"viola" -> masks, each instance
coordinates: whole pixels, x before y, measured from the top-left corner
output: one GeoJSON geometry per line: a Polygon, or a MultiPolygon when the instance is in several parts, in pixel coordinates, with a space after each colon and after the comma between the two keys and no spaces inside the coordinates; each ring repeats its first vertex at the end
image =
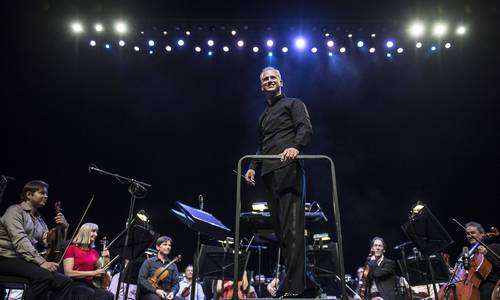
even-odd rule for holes
{"type": "MultiPolygon", "coordinates": [[[[98,261],[100,266],[105,270],[105,273],[98,277],[94,277],[92,281],[93,285],[98,288],[102,288],[107,289],[109,286],[111,282],[112,277],[109,268],[114,261],[120,256],[118,254],[113,260],[107,263],[106,262],[106,258],[102,256],[100,257],[98,261]]],[[[107,250],[107,245],[108,241],[106,237],[104,237],[100,242],[103,251],[107,250]]]]}
{"type": "MultiPolygon", "coordinates": [[[[471,248],[468,254],[470,258],[470,265],[467,269],[461,258],[455,266],[452,279],[449,284],[447,284],[441,288],[438,295],[438,299],[441,300],[445,299],[448,300],[480,300],[480,296],[479,287],[482,281],[487,278],[492,268],[492,264],[482,254],[477,251],[481,243],[476,242],[471,248]]],[[[499,235],[498,229],[492,228],[491,232],[485,233],[485,239],[489,239],[499,235]]]]}
{"type": "MultiPolygon", "coordinates": [[[[66,246],[66,230],[62,224],[57,224],[54,228],[50,229],[47,235],[47,251],[45,255],[45,260],[52,262],[60,262],[66,246]]],[[[62,213],[61,202],[59,201],[54,204],[55,214],[62,213]]]]}
{"type": "Polygon", "coordinates": [[[153,274],[148,280],[154,288],[159,289],[161,289],[161,283],[167,278],[169,274],[168,267],[169,267],[174,263],[181,260],[183,256],[179,255],[166,264],[156,270],[153,274]]]}

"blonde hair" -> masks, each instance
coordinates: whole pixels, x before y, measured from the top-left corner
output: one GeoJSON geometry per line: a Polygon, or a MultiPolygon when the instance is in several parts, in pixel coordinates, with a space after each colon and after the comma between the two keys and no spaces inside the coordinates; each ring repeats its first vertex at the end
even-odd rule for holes
{"type": "Polygon", "coordinates": [[[90,241],[90,237],[92,232],[94,231],[98,231],[98,225],[93,223],[84,223],[80,228],[77,234],[73,240],[73,243],[79,245],[77,246],[90,247],[88,248],[94,247],[94,243],[90,241]]]}

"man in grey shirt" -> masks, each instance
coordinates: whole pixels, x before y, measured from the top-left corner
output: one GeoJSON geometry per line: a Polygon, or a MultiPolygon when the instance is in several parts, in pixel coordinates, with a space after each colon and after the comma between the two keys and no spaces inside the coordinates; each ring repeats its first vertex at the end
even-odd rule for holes
{"type": "MultiPolygon", "coordinates": [[[[46,261],[38,250],[47,247],[47,226],[37,210],[45,205],[48,198],[48,184],[42,181],[31,181],[26,184],[21,193],[21,203],[10,206],[0,220],[0,274],[7,276],[13,276],[25,278],[29,281],[29,287],[26,299],[44,299],[48,294],[50,299],[69,299],[71,295],[71,279],[57,272],[58,263],[46,261]]],[[[56,224],[60,224],[67,229],[68,224],[62,214],[58,214],[55,219],[56,224]]]]}

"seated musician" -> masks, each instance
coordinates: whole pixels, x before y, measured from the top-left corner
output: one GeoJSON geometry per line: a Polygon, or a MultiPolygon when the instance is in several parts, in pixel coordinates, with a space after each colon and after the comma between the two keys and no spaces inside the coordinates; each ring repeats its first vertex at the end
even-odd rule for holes
{"type": "MultiPolygon", "coordinates": [[[[80,228],[76,236],[73,241],[73,244],[69,246],[64,256],[63,266],[65,275],[73,279],[73,299],[106,299],[110,300],[113,299],[113,294],[106,290],[101,288],[96,288],[91,281],[96,277],[101,277],[105,275],[105,271],[99,263],[99,254],[94,248],[94,244],[97,236],[98,226],[93,223],[85,223],[80,228]]],[[[106,249],[102,254],[105,263],[109,262],[109,253],[106,249]]]]}
{"type": "MultiPolygon", "coordinates": [[[[480,300],[487,299],[491,299],[493,291],[498,280],[500,280],[500,260],[499,260],[483,246],[479,246],[477,251],[483,254],[486,259],[492,264],[492,269],[489,274],[481,283],[479,287],[480,295],[480,300]]],[[[500,243],[489,243],[485,241],[485,231],[481,224],[474,222],[470,222],[465,224],[468,242],[472,245],[478,241],[484,241],[484,242],[492,252],[493,251],[499,255],[500,255],[500,243]]]]}
{"type": "MultiPolygon", "coordinates": [[[[193,278],[193,267],[192,265],[188,265],[185,269],[184,276],[184,278],[180,281],[179,288],[177,295],[179,297],[187,300],[190,299],[191,286],[193,278]]],[[[197,300],[203,300],[205,296],[204,295],[203,289],[200,283],[196,283],[196,287],[195,298],[197,300]]]]}
{"type": "Polygon", "coordinates": [[[369,269],[367,291],[368,299],[379,300],[386,300],[401,299],[401,295],[396,292],[396,285],[397,281],[396,272],[396,263],[392,260],[389,259],[384,256],[386,249],[386,244],[383,238],[379,237],[374,237],[371,242],[371,250],[368,265],[369,269]]]}
{"type": "Polygon", "coordinates": [[[166,299],[170,300],[175,298],[180,299],[174,296],[179,292],[178,274],[178,269],[175,263],[171,264],[167,269],[169,273],[166,279],[160,282],[160,288],[155,288],[149,280],[152,277],[156,270],[168,263],[171,260],[167,257],[171,251],[173,240],[167,236],[160,236],[156,242],[156,248],[158,252],[156,256],[146,259],[140,268],[137,285],[138,283],[137,299],[149,300],[166,299]]]}
{"type": "MultiPolygon", "coordinates": [[[[48,184],[42,181],[30,181],[23,188],[20,196],[21,200],[20,204],[11,205],[2,216],[0,224],[0,274],[7,276],[13,276],[25,278],[29,281],[29,288],[25,299],[45,299],[50,291],[50,299],[67,299],[71,297],[71,279],[57,272],[59,266],[57,262],[49,262],[36,250],[47,246],[47,237],[48,229],[46,224],[37,210],[46,205],[48,197],[48,184]]],[[[68,223],[60,212],[55,218],[56,224],[60,224],[67,229],[68,223]]]]}
{"type": "MultiPolygon", "coordinates": [[[[247,271],[244,271],[242,278],[242,280],[238,282],[238,299],[247,298],[256,298],[256,292],[254,288],[250,284],[248,278],[247,271]]],[[[232,298],[233,292],[233,280],[224,280],[224,284],[221,279],[217,280],[215,288],[216,288],[215,295],[216,293],[216,299],[228,299],[232,298]]]]}

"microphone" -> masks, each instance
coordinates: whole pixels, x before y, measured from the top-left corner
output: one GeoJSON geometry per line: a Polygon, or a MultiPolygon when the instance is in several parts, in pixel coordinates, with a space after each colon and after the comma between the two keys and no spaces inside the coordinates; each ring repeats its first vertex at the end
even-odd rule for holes
{"type": "Polygon", "coordinates": [[[97,167],[95,164],[90,164],[88,168],[88,172],[90,173],[98,168],[97,167]]]}
{"type": "Polygon", "coordinates": [[[467,246],[463,247],[462,258],[464,269],[469,270],[471,266],[470,267],[470,263],[469,250],[467,246]]]}
{"type": "Polygon", "coordinates": [[[411,244],[413,244],[413,242],[412,241],[409,241],[405,242],[394,247],[394,248],[392,249],[397,250],[411,244]]]}
{"type": "Polygon", "coordinates": [[[201,195],[200,193],[198,197],[200,210],[203,210],[204,208],[204,201],[202,193],[201,195]]]}

